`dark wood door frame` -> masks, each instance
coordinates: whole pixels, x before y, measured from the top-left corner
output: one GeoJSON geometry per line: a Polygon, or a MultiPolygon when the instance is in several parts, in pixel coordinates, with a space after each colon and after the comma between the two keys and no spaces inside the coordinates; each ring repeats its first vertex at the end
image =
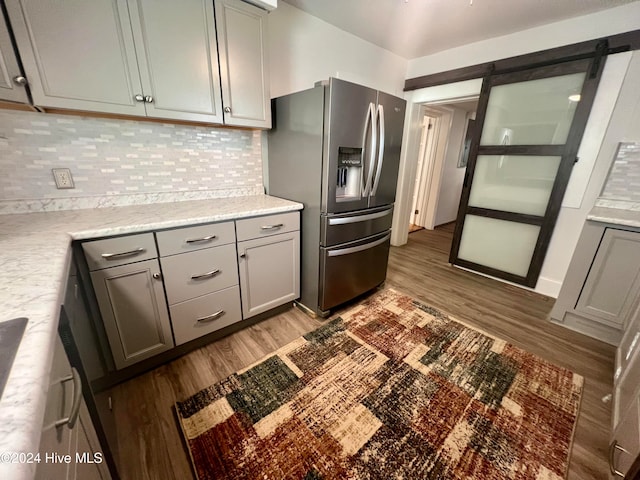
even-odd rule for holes
{"type": "Polygon", "coordinates": [[[560,210],[562,201],[576,157],[603,69],[608,49],[606,42],[600,42],[590,59],[575,60],[504,73],[492,73],[484,77],[478,104],[476,123],[472,139],[468,165],[466,169],[450,257],[450,263],[530,287],[536,285],[560,210]],[[566,142],[561,145],[505,145],[480,146],[480,140],[489,100],[491,88],[499,85],[569,74],[577,72],[586,72],[581,94],[581,101],[578,103],[566,142]],[[550,195],[546,210],[543,216],[530,215],[468,206],[471,189],[471,180],[474,174],[478,155],[552,155],[561,157],[559,168],[550,195]],[[503,271],[458,258],[458,254],[465,217],[467,214],[539,226],[540,230],[526,276],[522,276],[503,271]]]}
{"type": "Polygon", "coordinates": [[[574,60],[594,57],[599,48],[606,44],[606,51],[601,52],[605,55],[640,49],[640,29],[627,32],[573,44],[507,58],[413,78],[405,80],[404,92],[433,86],[486,77],[487,75],[504,73],[574,60]]]}

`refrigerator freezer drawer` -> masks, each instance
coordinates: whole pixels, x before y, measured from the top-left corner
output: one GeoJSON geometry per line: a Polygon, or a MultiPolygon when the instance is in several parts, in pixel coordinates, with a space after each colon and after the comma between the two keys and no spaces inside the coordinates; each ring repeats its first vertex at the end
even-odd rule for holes
{"type": "Polygon", "coordinates": [[[332,248],[321,248],[321,277],[319,297],[319,304],[320,310],[327,311],[334,307],[352,299],[378,286],[385,280],[386,275],[390,243],[390,232],[384,232],[383,234],[367,238],[360,242],[354,242],[332,248]]]}
{"type": "Polygon", "coordinates": [[[321,223],[321,234],[320,245],[323,247],[330,247],[386,232],[391,228],[393,213],[393,206],[386,206],[382,208],[364,210],[347,214],[329,215],[323,215],[321,223]]]}

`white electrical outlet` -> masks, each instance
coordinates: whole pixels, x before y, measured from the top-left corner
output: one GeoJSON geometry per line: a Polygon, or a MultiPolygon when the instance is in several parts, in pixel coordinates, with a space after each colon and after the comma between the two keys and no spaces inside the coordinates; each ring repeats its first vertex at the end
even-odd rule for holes
{"type": "Polygon", "coordinates": [[[70,169],[66,168],[54,168],[52,170],[55,182],[57,189],[71,189],[75,188],[73,180],[70,169]]]}

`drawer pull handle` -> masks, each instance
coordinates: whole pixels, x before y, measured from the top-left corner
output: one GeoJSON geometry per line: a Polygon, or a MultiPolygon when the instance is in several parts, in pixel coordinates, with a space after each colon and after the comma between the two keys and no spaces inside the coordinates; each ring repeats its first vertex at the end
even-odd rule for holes
{"type": "Polygon", "coordinates": [[[219,311],[205,317],[197,318],[197,322],[200,323],[204,323],[212,321],[218,319],[223,316],[226,313],[223,309],[219,311]]]}
{"type": "Polygon", "coordinates": [[[278,223],[280,224],[269,225],[261,226],[261,230],[267,230],[265,231],[278,229],[283,227],[285,225],[282,223],[278,223]]]}
{"type": "Polygon", "coordinates": [[[133,256],[146,251],[146,249],[142,247],[141,247],[136,248],[136,249],[124,252],[114,253],[105,253],[100,256],[106,260],[111,260],[127,256],[133,256]]]}
{"type": "Polygon", "coordinates": [[[208,242],[217,238],[217,236],[215,235],[211,235],[200,238],[191,239],[187,239],[184,241],[188,244],[203,242],[208,242]]]}
{"type": "Polygon", "coordinates": [[[192,280],[198,280],[212,277],[220,273],[220,269],[217,269],[203,274],[193,275],[191,277],[192,280]]]}
{"type": "Polygon", "coordinates": [[[60,428],[66,424],[69,429],[73,429],[78,418],[82,400],[82,387],[81,378],[77,370],[72,367],[72,374],[69,376],[62,379],[61,383],[69,381],[73,381],[73,402],[69,416],[56,421],[54,426],[60,428]]]}
{"type": "Polygon", "coordinates": [[[608,461],[611,474],[618,477],[625,478],[624,474],[615,468],[614,463],[615,465],[615,451],[618,450],[624,453],[630,453],[621,446],[615,441],[610,445],[609,452],[609,456],[608,461]]]}

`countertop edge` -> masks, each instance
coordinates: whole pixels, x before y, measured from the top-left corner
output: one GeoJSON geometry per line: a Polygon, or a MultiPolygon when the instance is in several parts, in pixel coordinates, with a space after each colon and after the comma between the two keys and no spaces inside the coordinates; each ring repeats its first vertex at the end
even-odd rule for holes
{"type": "MultiPolygon", "coordinates": [[[[77,229],[70,225],[62,225],[54,232],[37,233],[37,228],[30,226],[33,230],[6,234],[10,247],[14,246],[19,249],[5,254],[12,255],[13,267],[19,268],[21,248],[46,248],[46,257],[38,256],[38,252],[30,251],[26,262],[50,258],[46,273],[48,280],[47,284],[33,286],[31,280],[36,273],[27,269],[21,280],[31,292],[33,298],[17,298],[8,291],[15,285],[8,285],[3,294],[15,302],[4,311],[7,316],[3,321],[22,315],[30,319],[19,347],[0,402],[0,452],[33,453],[38,452],[59,317],[71,259],[71,245],[73,241],[174,228],[302,210],[304,206],[300,203],[265,195],[244,198],[248,204],[256,204],[245,208],[238,204],[237,210],[193,216],[181,215],[164,220],[154,219],[96,227],[84,225],[77,229]],[[21,242],[22,236],[27,237],[30,242],[21,242]]],[[[0,463],[0,478],[33,479],[36,469],[36,464],[0,463]]],[[[54,215],[58,212],[0,216],[13,220],[29,216],[54,215]]],[[[8,274],[4,281],[0,277],[0,290],[12,280],[8,274]]],[[[96,218],[95,224],[100,224],[100,208],[92,211],[96,218]]],[[[242,202],[242,198],[238,197],[226,206],[233,209],[233,204],[242,202]]],[[[72,223],[79,210],[67,214],[72,223]]],[[[129,207],[109,207],[111,211],[124,210],[129,207]]],[[[153,206],[140,206],[140,211],[151,210],[153,206]]],[[[212,200],[197,200],[202,206],[212,200]]],[[[168,204],[160,204],[159,209],[166,210],[168,204]]],[[[5,260],[0,253],[0,263],[5,260]]],[[[182,205],[186,202],[175,202],[182,205]]]]}

